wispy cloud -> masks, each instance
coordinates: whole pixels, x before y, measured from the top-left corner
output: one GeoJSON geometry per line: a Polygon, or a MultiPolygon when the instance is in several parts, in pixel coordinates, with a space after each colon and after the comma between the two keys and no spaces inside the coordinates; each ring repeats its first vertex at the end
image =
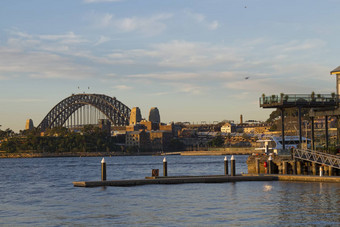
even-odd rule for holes
{"type": "Polygon", "coordinates": [[[148,48],[144,49],[120,50],[116,50],[112,53],[107,55],[108,57],[108,63],[110,60],[130,64],[136,62],[142,63],[151,62],[161,67],[182,68],[189,68],[193,67],[202,68],[219,64],[244,63],[244,57],[240,54],[236,48],[220,45],[216,45],[207,43],[191,42],[176,40],[164,43],[152,44],[148,48]]]}
{"type": "Polygon", "coordinates": [[[71,62],[70,59],[65,58],[54,54],[39,52],[26,52],[22,50],[0,47],[0,59],[2,59],[0,62],[0,73],[4,75],[8,75],[17,74],[23,76],[28,76],[34,78],[54,78],[75,79],[79,79],[88,77],[92,76],[92,69],[83,65],[81,66],[71,62]]]}
{"type": "Polygon", "coordinates": [[[14,102],[17,103],[31,103],[42,102],[46,102],[46,100],[44,99],[27,98],[7,98],[5,99],[0,99],[0,102],[5,103],[10,103],[8,102],[12,103],[14,102]]]}
{"type": "Polygon", "coordinates": [[[165,30],[167,26],[164,22],[172,17],[173,15],[169,13],[156,14],[149,17],[127,17],[119,18],[112,14],[108,14],[96,15],[92,15],[93,21],[96,27],[105,28],[114,28],[121,32],[125,33],[130,32],[137,32],[147,36],[151,36],[156,35],[160,33],[165,30]]]}
{"type": "Polygon", "coordinates": [[[149,78],[163,80],[184,80],[197,78],[199,75],[194,73],[176,72],[159,72],[161,73],[147,74],[138,74],[126,76],[129,78],[149,78]]]}
{"type": "Polygon", "coordinates": [[[125,85],[116,85],[118,86],[114,86],[113,88],[119,90],[131,90],[133,87],[125,85]]]}
{"type": "Polygon", "coordinates": [[[85,4],[86,3],[96,3],[111,2],[119,2],[123,0],[83,0],[85,4]]]}
{"type": "Polygon", "coordinates": [[[323,47],[325,46],[325,42],[319,39],[308,39],[306,40],[293,40],[286,43],[278,44],[280,45],[275,45],[269,48],[270,50],[274,50],[284,52],[302,51],[305,50],[318,49],[323,47]]]}
{"type": "Polygon", "coordinates": [[[100,36],[99,40],[94,44],[96,46],[107,42],[111,40],[109,37],[104,36],[100,36]]]}
{"type": "Polygon", "coordinates": [[[216,30],[220,25],[218,21],[217,20],[209,21],[207,20],[205,15],[199,13],[195,13],[190,11],[185,11],[185,13],[188,17],[192,19],[198,23],[201,24],[211,30],[216,30]]]}

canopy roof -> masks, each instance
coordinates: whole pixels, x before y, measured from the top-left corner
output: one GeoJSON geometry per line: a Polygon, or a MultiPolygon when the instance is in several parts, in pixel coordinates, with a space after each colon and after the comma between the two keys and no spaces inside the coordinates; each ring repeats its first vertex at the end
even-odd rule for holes
{"type": "Polygon", "coordinates": [[[333,74],[340,74],[340,66],[336,68],[330,72],[331,76],[333,74]]]}

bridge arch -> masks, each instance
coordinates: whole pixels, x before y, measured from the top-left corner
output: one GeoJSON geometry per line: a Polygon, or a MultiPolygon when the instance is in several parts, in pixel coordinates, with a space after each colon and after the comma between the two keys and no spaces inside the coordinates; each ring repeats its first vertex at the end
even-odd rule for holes
{"type": "Polygon", "coordinates": [[[71,115],[76,113],[76,111],[80,111],[80,113],[85,106],[90,106],[96,109],[110,121],[112,125],[117,126],[124,126],[129,124],[129,119],[131,110],[125,105],[114,97],[113,98],[102,94],[87,94],[74,94],[66,98],[53,107],[49,113],[45,117],[41,122],[38,127],[41,131],[45,131],[47,129],[56,127],[64,125],[70,117],[72,121],[71,115]]]}

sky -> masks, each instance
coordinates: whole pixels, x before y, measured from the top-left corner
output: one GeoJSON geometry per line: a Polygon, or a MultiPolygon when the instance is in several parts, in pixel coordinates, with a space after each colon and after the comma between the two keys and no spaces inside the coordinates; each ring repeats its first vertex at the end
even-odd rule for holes
{"type": "Polygon", "coordinates": [[[26,120],[30,118],[36,127],[52,108],[61,101],[74,93],[96,93],[115,97],[130,108],[139,107],[144,118],[148,118],[148,113],[151,107],[158,107],[163,123],[182,121],[211,123],[216,121],[229,120],[239,121],[241,113],[244,120],[266,120],[272,110],[259,108],[259,99],[262,94],[309,94],[313,91],[317,94],[329,94],[336,91],[335,76],[329,73],[339,65],[340,33],[339,24],[340,0],[181,0],[0,0],[0,121],[1,129],[12,128],[15,132],[24,129],[26,120]]]}

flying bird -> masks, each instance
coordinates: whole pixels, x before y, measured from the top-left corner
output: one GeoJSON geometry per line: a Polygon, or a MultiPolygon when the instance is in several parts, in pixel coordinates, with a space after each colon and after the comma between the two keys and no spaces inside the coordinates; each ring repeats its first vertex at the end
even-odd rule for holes
{"type": "Polygon", "coordinates": [[[245,77],[245,80],[248,80],[249,78],[250,77],[245,77]]]}

